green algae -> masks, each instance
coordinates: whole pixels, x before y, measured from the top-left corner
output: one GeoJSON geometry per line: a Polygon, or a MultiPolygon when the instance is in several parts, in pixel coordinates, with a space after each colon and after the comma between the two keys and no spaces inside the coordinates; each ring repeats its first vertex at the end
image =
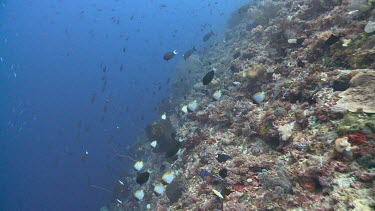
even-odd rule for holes
{"type": "Polygon", "coordinates": [[[354,113],[347,113],[340,122],[337,128],[337,133],[341,136],[354,133],[365,129],[369,129],[373,132],[375,132],[375,123],[374,125],[375,120],[375,116],[374,114],[354,113]]]}

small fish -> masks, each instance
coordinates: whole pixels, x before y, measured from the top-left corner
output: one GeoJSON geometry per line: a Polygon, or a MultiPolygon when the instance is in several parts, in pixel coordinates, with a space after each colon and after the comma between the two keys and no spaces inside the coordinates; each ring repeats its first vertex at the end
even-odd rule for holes
{"type": "Polygon", "coordinates": [[[214,178],[224,183],[224,184],[228,184],[228,183],[225,179],[221,177],[211,173],[204,169],[202,169],[199,174],[199,175],[204,181],[205,177],[209,176],[214,178]]]}
{"type": "Polygon", "coordinates": [[[134,196],[137,200],[142,201],[144,197],[144,195],[145,195],[143,190],[137,190],[134,194],[134,196]]]}
{"type": "Polygon", "coordinates": [[[175,50],[174,51],[168,52],[164,54],[163,59],[167,61],[171,59],[176,55],[179,53],[175,50]]]}
{"type": "Polygon", "coordinates": [[[120,70],[122,73],[123,69],[123,64],[121,64],[120,66],[120,70]]]}
{"type": "Polygon", "coordinates": [[[212,189],[212,190],[215,194],[217,196],[222,199],[223,199],[223,197],[221,193],[215,189],[212,189]]]}
{"type": "Polygon", "coordinates": [[[1,56],[0,58],[1,62],[3,62],[3,58],[1,56]]]}
{"type": "Polygon", "coordinates": [[[193,47],[193,48],[185,52],[183,55],[185,61],[192,55],[194,51],[196,51],[195,47],[193,47]]]}
{"type": "Polygon", "coordinates": [[[88,158],[88,151],[86,150],[84,154],[81,158],[82,161],[86,161],[88,158]]]}
{"type": "Polygon", "coordinates": [[[216,90],[214,94],[213,93],[212,97],[214,100],[219,100],[221,96],[222,95],[221,90],[216,90]]]}
{"type": "Polygon", "coordinates": [[[166,120],[166,112],[164,112],[161,117],[162,120],[166,120]]]}
{"type": "Polygon", "coordinates": [[[232,158],[231,157],[231,156],[224,154],[218,154],[216,158],[216,159],[219,163],[223,163],[232,158]]]}
{"type": "Polygon", "coordinates": [[[140,171],[143,167],[144,166],[143,161],[138,161],[133,165],[135,166],[133,166],[135,170],[140,171]]]}
{"type": "Polygon", "coordinates": [[[215,74],[215,70],[213,70],[209,72],[203,77],[202,81],[203,85],[208,85],[213,79],[215,74]]]}
{"type": "Polygon", "coordinates": [[[202,169],[199,174],[200,177],[204,180],[205,177],[210,176],[212,175],[207,171],[208,170],[202,169]]]}
{"type": "Polygon", "coordinates": [[[13,73],[15,78],[17,77],[17,74],[15,72],[13,73]]]}
{"type": "Polygon", "coordinates": [[[172,172],[169,171],[165,173],[162,177],[162,179],[165,183],[170,184],[173,180],[175,176],[174,175],[172,172]]]}
{"type": "Polygon", "coordinates": [[[253,99],[255,103],[260,104],[265,98],[265,92],[263,91],[261,92],[257,92],[257,93],[253,95],[253,99]]]}
{"type": "Polygon", "coordinates": [[[185,115],[188,111],[187,105],[184,105],[181,109],[181,110],[185,115]]]}
{"type": "Polygon", "coordinates": [[[184,150],[183,149],[179,149],[176,154],[176,156],[180,156],[182,154],[184,150]]]}
{"type": "Polygon", "coordinates": [[[236,86],[242,85],[241,84],[241,82],[237,81],[233,81],[235,82],[231,82],[236,86]]]}
{"type": "Polygon", "coordinates": [[[120,201],[122,200],[116,199],[118,203],[122,204],[124,202],[120,201]]]}
{"type": "Polygon", "coordinates": [[[205,42],[209,40],[214,34],[214,32],[212,31],[208,33],[203,36],[203,41],[205,42]]]}
{"type": "Polygon", "coordinates": [[[228,184],[228,182],[223,178],[214,174],[211,174],[211,176],[217,179],[218,180],[219,180],[225,184],[228,184]]]}
{"type": "Polygon", "coordinates": [[[329,38],[325,41],[325,44],[329,46],[334,44],[339,41],[341,37],[343,37],[343,35],[341,35],[341,34],[337,36],[333,34],[331,34],[329,38]]]}
{"type": "Polygon", "coordinates": [[[150,175],[149,172],[144,172],[142,173],[137,175],[136,180],[137,183],[141,185],[147,182],[149,178],[150,175]]]}
{"type": "Polygon", "coordinates": [[[189,111],[194,112],[196,110],[197,106],[197,101],[195,100],[192,101],[191,100],[187,106],[188,110],[191,110],[189,111]]]}
{"type": "Polygon", "coordinates": [[[158,195],[162,195],[164,193],[165,189],[166,186],[163,185],[159,183],[160,184],[155,185],[154,190],[154,192],[158,194],[158,195]]]}
{"type": "Polygon", "coordinates": [[[117,181],[122,185],[124,185],[124,183],[120,180],[117,181]]]}
{"type": "Polygon", "coordinates": [[[93,94],[92,98],[91,99],[91,103],[94,104],[96,100],[96,94],[93,94]]]}
{"type": "Polygon", "coordinates": [[[156,148],[157,144],[157,141],[155,140],[150,143],[151,147],[156,148]]]}

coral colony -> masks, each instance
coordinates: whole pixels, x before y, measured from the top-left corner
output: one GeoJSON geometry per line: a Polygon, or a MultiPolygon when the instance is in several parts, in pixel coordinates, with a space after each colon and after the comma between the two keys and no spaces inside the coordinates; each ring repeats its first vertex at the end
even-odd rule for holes
{"type": "Polygon", "coordinates": [[[143,134],[132,148],[130,156],[137,160],[132,171],[121,179],[125,185],[117,184],[121,190],[103,210],[307,210],[375,210],[375,5],[375,1],[353,0],[262,0],[255,4],[245,5],[232,14],[235,20],[222,35],[213,34],[209,41],[216,44],[204,48],[204,55],[199,48],[176,67],[176,80],[172,86],[168,115],[149,125],[143,134]],[[188,76],[190,80],[179,80],[188,76]],[[136,183],[137,174],[140,182],[136,183]]]}

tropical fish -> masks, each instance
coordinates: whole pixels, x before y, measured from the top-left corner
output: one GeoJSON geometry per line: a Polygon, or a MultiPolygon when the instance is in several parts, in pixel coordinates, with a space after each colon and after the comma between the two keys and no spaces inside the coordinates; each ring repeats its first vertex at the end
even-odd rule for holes
{"type": "Polygon", "coordinates": [[[261,92],[257,92],[257,93],[253,95],[253,99],[255,103],[260,104],[265,98],[265,92],[263,91],[261,92]]]}
{"type": "Polygon", "coordinates": [[[202,169],[199,174],[199,176],[203,179],[208,176],[212,176],[211,175],[207,170],[203,169],[202,169]]]}
{"type": "Polygon", "coordinates": [[[176,154],[176,156],[180,156],[183,152],[183,149],[179,149],[176,154]]]}
{"type": "Polygon", "coordinates": [[[222,199],[223,197],[221,193],[215,189],[212,189],[212,190],[215,194],[217,196],[222,199]]]}
{"type": "Polygon", "coordinates": [[[214,32],[212,31],[208,33],[203,36],[203,41],[205,42],[209,40],[214,34],[214,32]]]}
{"type": "Polygon", "coordinates": [[[166,112],[164,112],[161,117],[162,120],[166,120],[166,112]]]}
{"type": "Polygon", "coordinates": [[[341,37],[344,37],[342,36],[344,35],[340,34],[337,36],[333,34],[331,34],[329,38],[325,41],[325,44],[329,46],[334,44],[339,41],[341,37]]]}
{"type": "Polygon", "coordinates": [[[212,97],[214,100],[219,100],[221,96],[222,95],[221,90],[216,90],[214,94],[213,93],[212,97]]]}
{"type": "Polygon", "coordinates": [[[204,181],[205,177],[209,176],[214,178],[224,183],[224,184],[228,184],[228,183],[225,179],[221,177],[211,173],[204,169],[202,169],[199,174],[199,175],[204,181]]]}
{"type": "Polygon", "coordinates": [[[169,171],[168,171],[162,176],[162,180],[166,183],[169,184],[173,181],[174,177],[175,177],[173,173],[169,171]]]}
{"type": "Polygon", "coordinates": [[[137,175],[136,180],[137,183],[141,185],[148,181],[150,173],[149,175],[149,172],[144,172],[142,173],[137,175]]]}
{"type": "Polygon", "coordinates": [[[197,101],[195,100],[192,101],[191,100],[187,106],[187,109],[193,112],[196,110],[197,106],[197,101]]]}
{"type": "Polygon", "coordinates": [[[134,169],[138,171],[142,169],[144,165],[143,162],[144,161],[137,161],[134,165],[134,169]]]}
{"type": "Polygon", "coordinates": [[[218,154],[216,158],[216,159],[219,163],[223,163],[227,161],[229,159],[231,159],[231,156],[224,154],[218,154]]]}
{"type": "Polygon", "coordinates": [[[181,110],[185,115],[188,111],[187,105],[184,105],[181,109],[181,110]]]}
{"type": "Polygon", "coordinates": [[[176,55],[179,53],[175,50],[174,51],[168,52],[164,54],[163,59],[167,61],[171,59],[176,55]]]}
{"type": "Polygon", "coordinates": [[[202,81],[203,85],[207,85],[213,80],[215,72],[214,70],[213,70],[209,72],[203,77],[202,81]]]}
{"type": "Polygon", "coordinates": [[[155,140],[150,143],[151,147],[155,148],[157,145],[157,141],[155,140]]]}
{"type": "Polygon", "coordinates": [[[241,85],[241,82],[235,81],[233,82],[232,83],[236,86],[241,85]]]}
{"type": "Polygon", "coordinates": [[[183,54],[185,62],[191,55],[192,55],[194,51],[196,51],[195,47],[193,47],[193,48],[187,51],[183,54]]]}
{"type": "Polygon", "coordinates": [[[137,200],[142,201],[144,197],[144,195],[145,195],[143,190],[137,190],[134,194],[134,196],[137,200]]]}
{"type": "Polygon", "coordinates": [[[154,190],[155,193],[159,195],[162,195],[165,191],[165,186],[159,183],[160,184],[155,185],[154,190]]]}

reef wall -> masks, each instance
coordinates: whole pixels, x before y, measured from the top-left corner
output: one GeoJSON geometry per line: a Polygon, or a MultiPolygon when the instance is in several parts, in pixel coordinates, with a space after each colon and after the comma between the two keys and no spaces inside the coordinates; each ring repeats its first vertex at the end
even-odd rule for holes
{"type": "Polygon", "coordinates": [[[112,207],[118,210],[220,210],[373,210],[375,206],[375,96],[375,25],[374,1],[352,0],[335,1],[309,0],[264,0],[255,5],[246,5],[237,12],[242,14],[231,21],[224,38],[178,66],[174,90],[171,97],[175,111],[167,115],[175,131],[174,139],[184,151],[174,159],[166,159],[163,153],[150,153],[144,160],[151,175],[146,185],[132,187],[131,192],[142,188],[147,194],[141,202],[130,195],[122,204],[112,207]],[[153,193],[153,189],[167,170],[175,175],[174,181],[166,186],[166,192],[161,195],[153,193]],[[205,87],[201,81],[204,73],[216,68],[214,80],[205,87]],[[199,105],[194,112],[183,113],[180,107],[195,99],[199,105]],[[212,100],[212,94],[219,89],[223,92],[220,100],[212,100]],[[257,103],[252,99],[258,91],[262,101],[257,103]]]}

